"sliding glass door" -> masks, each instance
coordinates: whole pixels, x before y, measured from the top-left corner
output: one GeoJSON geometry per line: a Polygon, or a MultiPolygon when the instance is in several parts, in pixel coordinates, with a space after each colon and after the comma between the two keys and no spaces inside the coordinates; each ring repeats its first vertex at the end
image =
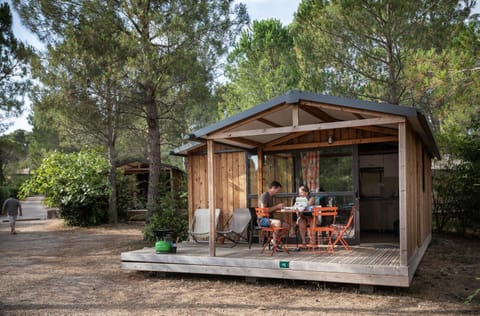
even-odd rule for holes
{"type": "MultiPolygon", "coordinates": [[[[267,190],[270,182],[277,179],[282,185],[282,190],[277,196],[277,201],[289,204],[297,193],[297,188],[301,185],[307,185],[310,189],[311,194],[316,198],[316,204],[325,205],[335,205],[339,207],[338,223],[346,222],[352,206],[356,205],[358,211],[357,193],[358,189],[358,153],[357,146],[319,148],[315,150],[288,152],[269,152],[264,154],[263,173],[263,192],[267,190]]],[[[253,208],[258,205],[257,187],[258,167],[258,156],[249,154],[248,165],[248,205],[253,208]]],[[[358,224],[354,224],[347,237],[354,242],[359,242],[358,224]]]]}

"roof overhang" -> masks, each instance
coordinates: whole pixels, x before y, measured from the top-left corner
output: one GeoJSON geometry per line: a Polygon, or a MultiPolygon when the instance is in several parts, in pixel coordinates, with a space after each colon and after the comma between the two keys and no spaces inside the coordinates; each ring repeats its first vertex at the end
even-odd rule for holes
{"type": "MultiPolygon", "coordinates": [[[[427,121],[421,113],[415,109],[396,105],[336,97],[300,91],[291,91],[286,94],[270,100],[230,117],[198,130],[187,138],[193,142],[176,148],[172,153],[178,155],[185,155],[192,150],[202,147],[206,141],[210,139],[219,143],[247,150],[252,150],[261,146],[264,151],[275,150],[288,150],[288,140],[316,131],[328,131],[352,129],[368,130],[372,136],[367,139],[357,139],[356,143],[381,142],[397,141],[398,133],[398,124],[407,121],[414,131],[419,135],[432,157],[440,158],[439,152],[427,121]]],[[[312,147],[327,145],[317,142],[307,145],[312,147]]],[[[334,142],[336,146],[342,145],[342,140],[334,142]]],[[[356,142],[350,139],[349,144],[356,142]]]]}

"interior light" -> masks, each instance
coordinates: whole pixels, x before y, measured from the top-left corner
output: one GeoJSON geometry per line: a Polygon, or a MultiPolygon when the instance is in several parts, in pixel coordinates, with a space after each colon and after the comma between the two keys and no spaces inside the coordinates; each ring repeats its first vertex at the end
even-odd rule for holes
{"type": "Polygon", "coordinates": [[[332,135],[328,135],[328,139],[327,140],[328,144],[333,144],[334,140],[335,141],[333,136],[332,135]]]}

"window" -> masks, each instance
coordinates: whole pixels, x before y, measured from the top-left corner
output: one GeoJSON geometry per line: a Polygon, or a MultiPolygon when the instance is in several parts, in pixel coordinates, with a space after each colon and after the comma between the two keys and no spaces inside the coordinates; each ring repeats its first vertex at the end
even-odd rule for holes
{"type": "MultiPolygon", "coordinates": [[[[316,197],[324,194],[315,194],[321,192],[329,192],[329,197],[334,199],[332,203],[336,204],[353,202],[353,193],[354,189],[352,165],[353,167],[353,149],[351,146],[341,147],[324,148],[313,151],[301,151],[285,153],[267,153],[264,155],[263,174],[263,187],[262,192],[266,191],[271,181],[276,180],[282,184],[282,190],[278,197],[289,198],[296,196],[297,187],[305,183],[316,197]]],[[[256,200],[257,194],[258,159],[257,155],[250,155],[248,158],[248,190],[250,205],[256,205],[252,199],[256,200]]]]}

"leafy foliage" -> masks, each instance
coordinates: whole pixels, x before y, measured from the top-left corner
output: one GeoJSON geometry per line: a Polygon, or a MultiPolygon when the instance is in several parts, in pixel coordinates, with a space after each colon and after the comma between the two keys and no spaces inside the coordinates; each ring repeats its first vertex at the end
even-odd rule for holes
{"type": "Polygon", "coordinates": [[[455,143],[451,144],[446,168],[436,176],[434,183],[434,218],[437,230],[441,231],[454,228],[453,229],[464,234],[467,228],[478,229],[480,226],[480,180],[480,116],[477,114],[476,118],[468,125],[468,133],[460,136],[455,139],[455,143]]]}
{"type": "Polygon", "coordinates": [[[154,230],[160,228],[169,228],[174,230],[172,237],[181,241],[188,239],[188,223],[187,200],[187,192],[169,192],[162,198],[158,209],[150,219],[144,229],[144,238],[151,241],[155,240],[154,230]]]}
{"type": "MultiPolygon", "coordinates": [[[[45,85],[51,93],[47,97],[62,90],[55,104],[68,104],[82,110],[88,105],[96,106],[120,99],[120,93],[128,94],[130,108],[123,110],[143,119],[142,123],[133,127],[144,132],[148,148],[145,152],[151,164],[148,193],[148,208],[153,209],[158,201],[157,190],[160,171],[162,147],[174,147],[167,143],[170,135],[175,142],[181,141],[180,136],[200,117],[190,116],[190,112],[207,113],[214,111],[191,111],[190,105],[202,107],[206,104],[210,107],[211,87],[219,57],[226,52],[228,44],[232,42],[247,18],[245,6],[241,4],[233,6],[233,0],[193,1],[189,0],[175,1],[119,1],[114,3],[104,0],[72,2],[13,0],[26,25],[42,39],[52,44],[48,56],[51,61],[57,61],[58,68],[46,66],[45,74],[55,74],[62,70],[60,78],[53,81],[46,81],[45,85]],[[97,98],[103,102],[90,102],[97,98]],[[117,51],[123,54],[118,59],[117,51]],[[71,88],[65,93],[65,86],[71,88]]],[[[90,113],[94,116],[92,122],[96,121],[103,113],[91,111],[82,114],[88,118],[90,113]]],[[[101,129],[96,129],[94,136],[99,136],[101,129]]],[[[108,137],[110,143],[115,139],[108,137]]],[[[103,130],[108,131],[107,125],[103,130]]]]}
{"type": "Polygon", "coordinates": [[[17,130],[7,135],[0,135],[0,185],[7,183],[11,185],[18,181],[16,181],[16,170],[24,166],[20,165],[27,157],[28,147],[31,137],[31,133],[21,130],[17,130]]]}
{"type": "MultiPolygon", "coordinates": [[[[17,115],[21,113],[23,102],[23,97],[30,86],[30,82],[28,76],[29,70],[29,66],[28,62],[29,58],[32,54],[32,50],[27,46],[15,38],[12,31],[12,17],[9,4],[3,1],[0,5],[0,123],[3,123],[3,115],[17,115]]],[[[0,132],[6,126],[0,125],[0,132]]]]}
{"type": "Polygon", "coordinates": [[[270,19],[259,21],[254,21],[252,26],[243,32],[233,51],[229,54],[225,72],[229,82],[218,91],[222,99],[219,110],[221,116],[228,116],[247,109],[257,104],[277,96],[297,87],[298,79],[298,69],[294,51],[294,43],[292,35],[288,28],[283,26],[279,20],[270,19]]]}
{"type": "Polygon", "coordinates": [[[27,152],[31,137],[31,133],[21,130],[17,130],[12,133],[0,136],[0,202],[3,201],[12,194],[16,196],[22,183],[28,175],[22,173],[18,174],[18,170],[26,167],[27,152]]]}
{"type": "Polygon", "coordinates": [[[106,222],[108,218],[107,210],[108,198],[110,191],[108,180],[108,161],[99,154],[98,150],[87,149],[80,152],[68,154],[54,153],[44,159],[41,165],[34,173],[32,178],[24,183],[21,188],[21,197],[26,197],[32,194],[40,193],[45,195],[47,204],[51,206],[59,207],[61,216],[69,225],[86,226],[102,224],[106,222]]]}
{"type": "Polygon", "coordinates": [[[303,89],[365,99],[378,100],[394,104],[408,104],[408,96],[405,92],[405,78],[404,69],[409,50],[420,48],[424,50],[432,49],[443,50],[462,29],[473,5],[472,1],[461,1],[462,5],[456,0],[429,1],[405,0],[326,1],[302,0],[296,15],[293,27],[301,72],[303,89]]]}

